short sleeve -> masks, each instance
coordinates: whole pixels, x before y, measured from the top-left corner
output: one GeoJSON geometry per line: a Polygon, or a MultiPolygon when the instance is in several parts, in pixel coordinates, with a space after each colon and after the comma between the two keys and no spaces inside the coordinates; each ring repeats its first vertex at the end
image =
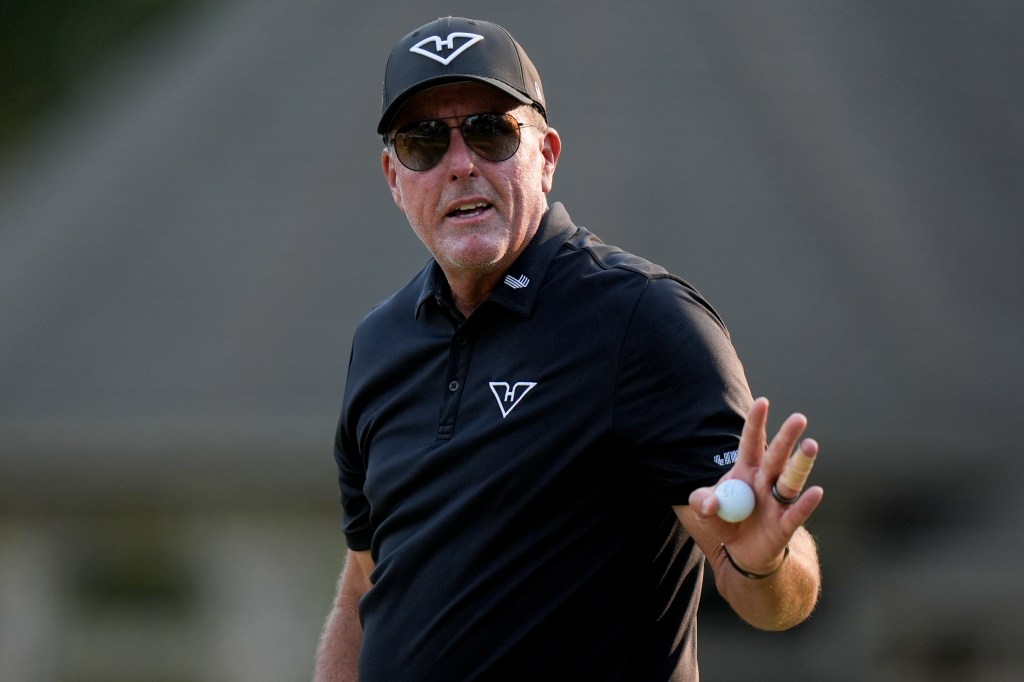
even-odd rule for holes
{"type": "Polygon", "coordinates": [[[618,438],[637,466],[642,483],[651,499],[674,505],[685,504],[693,489],[715,483],[735,462],[741,430],[752,399],[742,366],[722,319],[695,289],[675,277],[652,278],[637,302],[623,344],[617,384],[615,427],[618,438]]]}
{"type": "MultiPolygon", "coordinates": [[[[350,394],[351,382],[347,382],[345,398],[335,437],[334,456],[338,472],[338,478],[343,514],[343,530],[348,548],[358,551],[370,549],[373,536],[373,529],[370,516],[371,508],[364,491],[366,479],[366,461],[355,440],[350,434],[355,433],[350,394]]],[[[351,357],[349,371],[351,377],[351,357]]]]}
{"type": "Polygon", "coordinates": [[[334,453],[339,473],[338,477],[343,511],[343,528],[347,545],[350,549],[358,551],[370,549],[373,533],[370,521],[370,505],[363,491],[365,480],[365,471],[354,466],[343,448],[336,443],[334,453]]]}

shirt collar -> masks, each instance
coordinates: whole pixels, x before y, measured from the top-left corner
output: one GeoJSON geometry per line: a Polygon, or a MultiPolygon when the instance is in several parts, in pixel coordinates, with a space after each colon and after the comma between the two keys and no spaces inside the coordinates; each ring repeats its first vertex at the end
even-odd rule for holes
{"type": "MultiPolygon", "coordinates": [[[[562,204],[557,202],[552,204],[542,218],[537,232],[521,255],[511,266],[488,300],[500,304],[525,317],[530,315],[542,283],[558,251],[565,242],[577,229],[562,204]]],[[[418,318],[425,302],[433,299],[444,305],[450,305],[451,299],[450,291],[441,268],[435,260],[431,260],[422,277],[422,286],[417,301],[415,315],[418,318]]]]}

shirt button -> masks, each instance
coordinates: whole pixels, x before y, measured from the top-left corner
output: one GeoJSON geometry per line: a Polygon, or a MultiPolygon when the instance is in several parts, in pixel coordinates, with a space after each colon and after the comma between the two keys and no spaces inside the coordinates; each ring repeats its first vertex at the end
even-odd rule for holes
{"type": "Polygon", "coordinates": [[[467,339],[464,335],[459,335],[456,339],[456,341],[457,345],[461,346],[465,346],[467,343],[467,339]]]}
{"type": "Polygon", "coordinates": [[[448,388],[450,392],[456,392],[459,388],[459,382],[454,380],[449,383],[448,388]]]}

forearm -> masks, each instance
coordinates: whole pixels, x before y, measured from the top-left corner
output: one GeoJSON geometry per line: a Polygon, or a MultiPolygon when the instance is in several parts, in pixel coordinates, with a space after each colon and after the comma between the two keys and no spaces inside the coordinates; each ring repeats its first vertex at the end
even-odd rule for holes
{"type": "MultiPolygon", "coordinates": [[[[754,579],[744,576],[733,567],[720,546],[709,553],[718,591],[738,615],[753,626],[763,630],[778,631],[792,628],[807,618],[816,606],[820,590],[820,571],[815,543],[809,533],[801,527],[794,535],[790,543],[790,552],[776,572],[766,578],[754,579]]],[[[739,558],[733,557],[742,568],[756,572],[769,572],[761,567],[743,566],[739,558]]]]}
{"type": "Polygon", "coordinates": [[[362,640],[362,629],[359,622],[358,609],[339,602],[334,606],[326,624],[318,647],[314,682],[357,682],[359,654],[362,640]]]}
{"type": "Polygon", "coordinates": [[[318,647],[314,682],[358,682],[358,665],[363,634],[359,613],[360,600],[370,588],[369,576],[373,568],[373,563],[368,552],[357,552],[349,550],[340,579],[335,603],[328,618],[318,647]]]}

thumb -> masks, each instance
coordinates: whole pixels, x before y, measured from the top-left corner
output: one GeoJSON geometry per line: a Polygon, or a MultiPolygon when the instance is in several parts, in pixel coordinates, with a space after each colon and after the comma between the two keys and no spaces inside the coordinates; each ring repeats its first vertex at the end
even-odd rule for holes
{"type": "Polygon", "coordinates": [[[695,512],[702,516],[708,517],[712,516],[717,512],[718,500],[714,494],[712,487],[696,488],[690,495],[688,499],[688,503],[695,512]]]}

